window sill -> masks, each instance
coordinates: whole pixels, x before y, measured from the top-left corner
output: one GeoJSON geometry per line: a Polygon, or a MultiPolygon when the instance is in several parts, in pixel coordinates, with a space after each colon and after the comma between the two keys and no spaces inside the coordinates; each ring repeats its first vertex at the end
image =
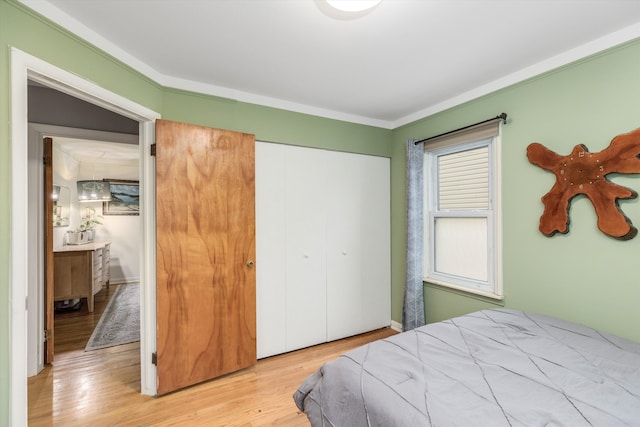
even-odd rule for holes
{"type": "Polygon", "coordinates": [[[483,297],[480,299],[497,304],[504,304],[504,295],[499,295],[492,293],[468,288],[448,283],[435,279],[424,277],[423,281],[425,285],[433,285],[433,287],[453,292],[462,295],[472,297],[483,297]]]}

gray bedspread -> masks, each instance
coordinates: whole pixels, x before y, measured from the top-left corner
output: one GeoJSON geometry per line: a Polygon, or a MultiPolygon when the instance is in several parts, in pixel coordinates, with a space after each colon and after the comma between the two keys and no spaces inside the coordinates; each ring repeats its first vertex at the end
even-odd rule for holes
{"type": "Polygon", "coordinates": [[[293,396],[297,406],[306,413],[313,426],[357,427],[362,426],[406,427],[429,426],[472,426],[476,427],[523,426],[640,426],[640,344],[553,317],[506,309],[481,311],[429,325],[360,347],[326,364],[305,380],[293,396]]]}

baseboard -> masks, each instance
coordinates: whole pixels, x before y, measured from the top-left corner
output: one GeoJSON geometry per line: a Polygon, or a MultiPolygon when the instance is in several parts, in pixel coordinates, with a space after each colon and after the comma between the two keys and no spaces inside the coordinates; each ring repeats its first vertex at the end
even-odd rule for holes
{"type": "Polygon", "coordinates": [[[131,284],[129,283],[140,283],[140,279],[138,278],[111,278],[109,282],[110,285],[131,284]]]}
{"type": "Polygon", "coordinates": [[[398,332],[402,332],[402,324],[398,322],[392,320],[390,326],[391,329],[396,331],[398,332]]]}

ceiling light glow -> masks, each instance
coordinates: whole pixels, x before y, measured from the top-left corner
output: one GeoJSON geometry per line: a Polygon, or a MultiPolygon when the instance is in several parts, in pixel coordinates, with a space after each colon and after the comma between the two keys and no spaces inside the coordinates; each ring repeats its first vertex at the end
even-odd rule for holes
{"type": "Polygon", "coordinates": [[[362,12],[373,8],[379,4],[383,0],[326,0],[327,4],[328,4],[334,8],[344,12],[362,12]]]}

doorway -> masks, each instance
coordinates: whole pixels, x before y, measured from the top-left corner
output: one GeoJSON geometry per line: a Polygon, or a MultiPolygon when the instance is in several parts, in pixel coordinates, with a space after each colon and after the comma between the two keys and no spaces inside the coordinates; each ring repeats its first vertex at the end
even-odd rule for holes
{"type": "MultiPolygon", "coordinates": [[[[56,198],[53,221],[52,245],[45,248],[55,260],[56,280],[53,287],[54,310],[50,317],[55,318],[50,336],[54,339],[47,341],[47,352],[73,351],[82,350],[102,316],[93,309],[93,303],[113,294],[120,284],[138,284],[140,280],[140,266],[141,218],[136,199],[139,176],[139,157],[138,136],[62,128],[39,125],[39,130],[51,136],[52,156],[51,167],[56,198]],[[76,182],[87,179],[100,181],[112,189],[112,202],[79,202],[76,182]],[[88,226],[85,218],[94,218],[91,243],[76,245],[67,237],[84,223],[83,230],[88,226]],[[73,337],[58,335],[57,331],[70,332],[69,326],[58,330],[58,320],[74,320],[73,337]],[[73,131],[86,138],[72,138],[55,136],[73,131]],[[100,262],[87,269],[85,261],[90,258],[100,262]],[[127,203],[120,201],[128,196],[123,190],[134,191],[127,203]],[[122,142],[107,142],[103,139],[124,141],[122,142]],[[50,341],[55,348],[48,349],[50,341]]],[[[31,337],[32,332],[40,334],[43,329],[29,320],[29,376],[39,373],[44,367],[42,363],[35,364],[31,359],[41,355],[37,349],[37,337],[31,337]]],[[[111,323],[128,329],[135,328],[138,310],[133,310],[134,306],[119,299],[131,314],[124,318],[124,313],[110,315],[111,323]]],[[[117,344],[120,333],[130,339],[136,332],[111,331],[109,323],[101,322],[101,346],[107,346],[110,342],[104,334],[108,334],[117,344]]],[[[41,281],[30,280],[30,294],[42,297],[41,281]]],[[[30,197],[30,212],[36,212],[38,203],[42,198],[42,191],[36,191],[38,197],[30,197]]],[[[29,144],[38,147],[41,140],[30,137],[37,132],[30,132],[29,144]]],[[[45,311],[51,310],[52,302],[46,300],[45,311]]],[[[29,179],[38,175],[37,170],[30,173],[29,179]]],[[[36,259],[40,253],[34,252],[31,258],[36,259]]],[[[31,97],[30,106],[37,100],[31,97]]],[[[96,337],[90,347],[95,347],[96,337]]],[[[36,184],[43,181],[36,177],[36,184]]],[[[68,113],[74,114],[71,107],[68,113]]],[[[30,123],[30,129],[36,126],[30,123]]]]}
{"type": "Polygon", "coordinates": [[[154,139],[154,123],[159,114],[127,99],[15,48],[11,48],[11,141],[11,195],[11,247],[10,275],[11,339],[10,417],[12,425],[27,425],[27,357],[28,315],[29,295],[27,291],[29,262],[29,221],[25,214],[29,210],[28,185],[28,129],[27,106],[28,80],[32,80],[139,122],[141,209],[145,214],[142,222],[141,275],[141,339],[140,346],[141,368],[141,390],[143,394],[156,395],[156,373],[151,361],[151,354],[155,349],[155,226],[152,220],[154,216],[154,173],[152,160],[148,154],[154,139]]]}

